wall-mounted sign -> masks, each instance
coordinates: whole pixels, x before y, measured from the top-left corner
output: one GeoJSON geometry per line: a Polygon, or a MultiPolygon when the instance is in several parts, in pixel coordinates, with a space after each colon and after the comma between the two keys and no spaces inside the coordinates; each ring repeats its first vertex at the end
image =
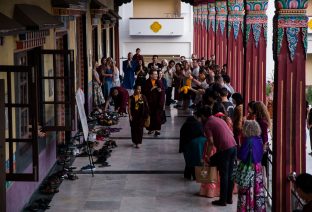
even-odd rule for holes
{"type": "Polygon", "coordinates": [[[129,27],[129,35],[134,36],[183,36],[184,34],[184,21],[183,17],[181,18],[130,18],[129,27]]]}
{"type": "Polygon", "coordinates": [[[153,23],[150,27],[153,32],[156,33],[161,30],[162,26],[158,21],[157,21],[153,22],[153,23]]]}

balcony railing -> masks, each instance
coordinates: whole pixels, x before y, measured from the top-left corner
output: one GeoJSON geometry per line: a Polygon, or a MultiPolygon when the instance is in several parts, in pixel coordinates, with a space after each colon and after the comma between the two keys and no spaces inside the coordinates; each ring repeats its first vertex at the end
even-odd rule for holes
{"type": "Polygon", "coordinates": [[[184,33],[184,18],[182,17],[172,17],[170,18],[130,18],[129,23],[129,35],[134,36],[182,36],[184,33]]]}

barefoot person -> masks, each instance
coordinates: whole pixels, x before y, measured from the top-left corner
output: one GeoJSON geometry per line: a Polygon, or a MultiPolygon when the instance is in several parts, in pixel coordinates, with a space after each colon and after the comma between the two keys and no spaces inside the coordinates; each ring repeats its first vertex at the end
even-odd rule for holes
{"type": "Polygon", "coordinates": [[[131,134],[132,142],[134,143],[135,147],[135,148],[139,148],[139,144],[143,143],[142,142],[143,132],[144,123],[148,116],[148,107],[147,100],[145,96],[141,94],[141,86],[136,85],[134,88],[134,94],[130,97],[128,110],[129,118],[131,129],[131,134]]]}

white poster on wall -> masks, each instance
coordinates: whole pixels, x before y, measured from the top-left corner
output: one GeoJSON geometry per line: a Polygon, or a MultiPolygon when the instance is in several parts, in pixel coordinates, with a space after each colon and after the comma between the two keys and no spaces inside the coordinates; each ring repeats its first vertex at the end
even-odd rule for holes
{"type": "Polygon", "coordinates": [[[87,141],[88,140],[89,128],[88,129],[87,119],[84,107],[85,100],[83,91],[79,88],[76,93],[76,101],[78,109],[80,119],[83,131],[85,141],[87,141]]]}

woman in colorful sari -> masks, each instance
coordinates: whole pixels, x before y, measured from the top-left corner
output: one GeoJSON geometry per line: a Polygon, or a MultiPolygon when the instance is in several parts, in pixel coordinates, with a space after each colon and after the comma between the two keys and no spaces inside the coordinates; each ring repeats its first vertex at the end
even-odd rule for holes
{"type": "Polygon", "coordinates": [[[238,154],[237,156],[240,161],[237,170],[236,177],[236,181],[238,185],[238,198],[237,211],[240,212],[252,211],[259,212],[266,212],[266,201],[263,180],[262,167],[261,162],[263,154],[263,145],[261,136],[261,130],[259,124],[254,120],[246,120],[244,123],[242,133],[243,131],[243,139],[242,144],[238,150],[238,154]]]}
{"type": "Polygon", "coordinates": [[[102,108],[105,102],[102,91],[101,87],[102,83],[101,83],[99,74],[97,70],[98,66],[99,66],[98,63],[95,63],[95,66],[93,70],[93,92],[94,96],[93,101],[94,99],[94,105],[96,109],[97,110],[101,110],[101,106],[102,108]]]}
{"type": "Polygon", "coordinates": [[[139,86],[135,85],[135,87],[134,94],[130,97],[128,111],[131,129],[131,137],[135,148],[139,148],[139,144],[143,143],[142,142],[143,133],[143,129],[145,121],[148,117],[149,110],[147,100],[145,96],[141,94],[141,86],[139,86]]]}

